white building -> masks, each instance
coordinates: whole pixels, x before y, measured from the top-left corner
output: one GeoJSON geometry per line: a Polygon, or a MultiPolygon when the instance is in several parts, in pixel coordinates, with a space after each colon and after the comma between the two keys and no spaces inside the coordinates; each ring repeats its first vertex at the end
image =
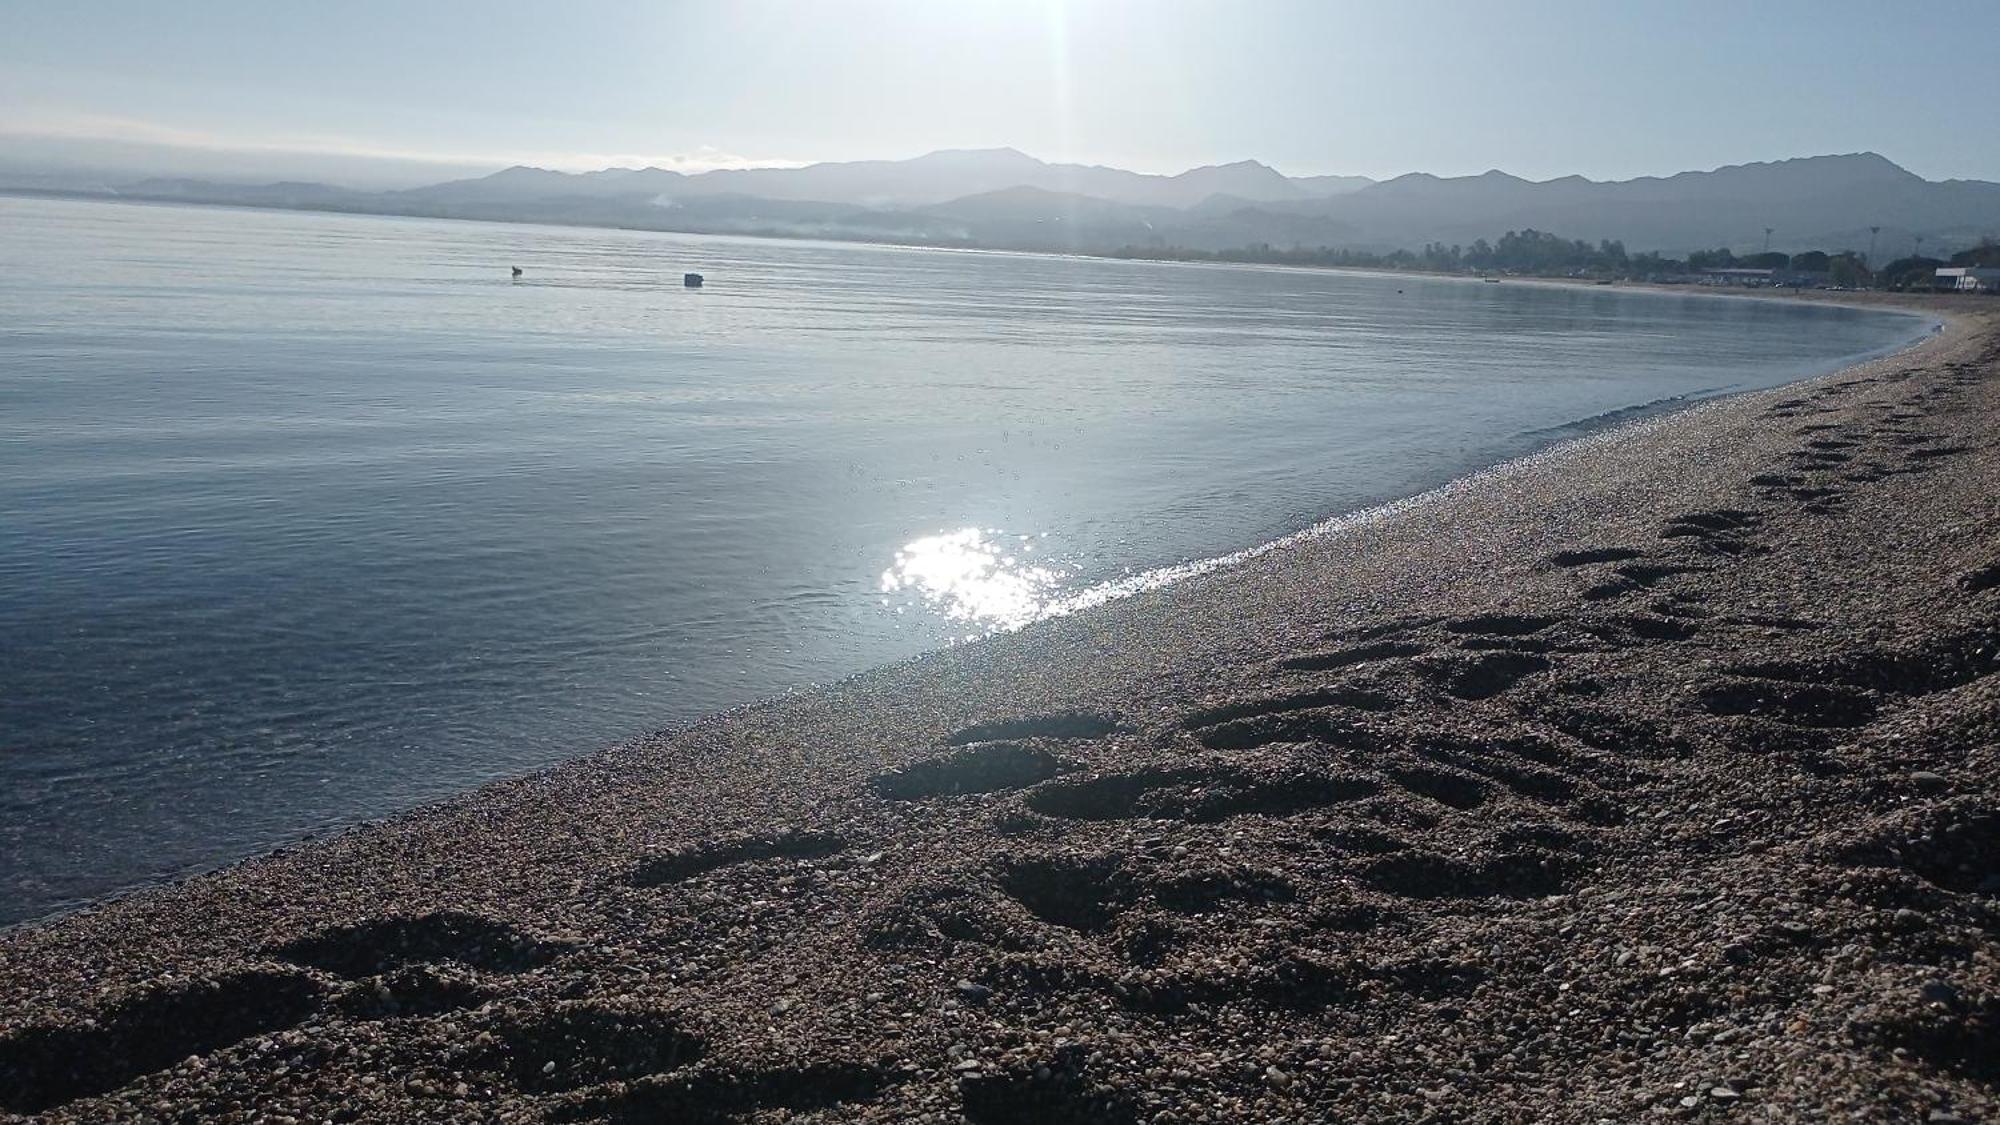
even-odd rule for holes
{"type": "Polygon", "coordinates": [[[1976,267],[1946,267],[1936,269],[1936,287],[1966,292],[2000,292],[2000,268],[1976,267]]]}

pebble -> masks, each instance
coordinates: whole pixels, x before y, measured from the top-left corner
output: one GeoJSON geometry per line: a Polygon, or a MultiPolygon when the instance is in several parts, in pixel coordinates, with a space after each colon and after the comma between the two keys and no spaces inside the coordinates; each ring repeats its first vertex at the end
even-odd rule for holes
{"type": "MultiPolygon", "coordinates": [[[[611,1012],[688,1008],[714,1043],[701,1065],[746,1090],[787,1071],[763,1068],[817,1062],[816,1051],[879,1062],[880,1104],[850,1107],[769,1104],[744,1114],[960,1122],[974,1097],[1007,1099],[987,1116],[1079,1120],[1117,1116],[1150,1125],[1318,1120],[1709,1120],[1755,1111],[1757,1121],[1803,1118],[1810,1105],[1823,1123],[1891,1112],[1946,1125],[1990,1116],[1991,1098],[1978,1084],[1939,1076],[1903,1034],[1857,1042],[1852,1030],[1889,1019],[1953,1026],[1995,987],[1991,962],[1911,948],[1950,926],[1956,939],[1977,931],[1958,899],[1932,916],[1882,897],[1892,882],[1928,872],[1954,887],[2000,889],[1966,813],[1920,791],[1963,794],[1968,808],[1990,808],[1985,757],[1955,757],[1948,778],[1881,751],[1889,732],[1873,727],[1828,750],[1871,778],[1888,778],[1888,795],[1802,777],[1794,785],[1783,772],[1741,768],[1741,755],[1652,756],[1682,726],[1699,749],[1734,724],[1683,705],[1728,672],[1727,614],[1742,609],[1736,579],[1721,568],[1679,584],[1713,594],[1713,668],[1694,666],[1701,649],[1566,656],[1544,677],[1605,676],[1606,697],[1597,705],[1534,694],[1517,698],[1602,714],[1613,734],[1661,723],[1643,770],[1661,778],[1624,797],[1606,792],[1642,828],[1598,831],[1558,826],[1510,801],[1435,822],[1430,807],[1386,780],[1371,801],[1313,812],[1313,819],[1365,844],[1372,835],[1405,854],[1295,846],[1261,816],[1214,824],[1137,816],[1056,827],[1064,817],[1026,821],[1005,857],[983,853],[994,845],[961,809],[894,808],[919,836],[897,844],[899,871],[872,871],[886,853],[724,870],[670,889],[674,911],[711,920],[700,928],[662,925],[658,897],[604,890],[598,869],[731,817],[775,823],[773,810],[795,806],[803,829],[837,828],[854,841],[881,837],[851,793],[832,794],[807,812],[796,788],[773,786],[766,802],[660,818],[592,804],[583,825],[630,835],[599,848],[566,839],[519,850],[523,858],[548,855],[570,894],[530,884],[518,909],[456,840],[412,841],[398,861],[426,881],[405,893],[397,880],[382,905],[336,843],[328,856],[331,886],[354,901],[307,897],[274,935],[311,934],[378,905],[396,917],[428,908],[429,886],[447,887],[470,911],[579,948],[617,972],[552,975],[529,996],[491,981],[494,1007],[444,1017],[425,1045],[450,1045],[442,1059],[418,1057],[397,1025],[331,1016],[350,998],[328,992],[295,1040],[291,1031],[189,1061],[185,1070],[131,1084],[184,1116],[264,1082],[265,1113],[298,1112],[319,1090],[342,1090],[381,1117],[410,1108],[369,1104],[387,1094],[485,1100],[492,1120],[532,1117],[540,1106],[501,1074],[482,1069],[473,1088],[448,1068],[507,1056],[558,1086],[592,1068],[596,1053],[617,1044],[514,1037],[502,1042],[478,1026],[506,1027],[569,1000],[601,1003],[611,1012]],[[1561,895],[1495,899],[1471,908],[1415,893],[1449,888],[1400,884],[1433,868],[1445,874],[1495,855],[1491,834],[1535,820],[1526,855],[1555,854],[1566,835],[1603,849],[1603,860],[1554,871],[1561,895]],[[1086,938],[1023,912],[980,874],[1000,860],[1061,859],[1045,882],[1023,881],[1023,900],[1076,896],[1120,919],[1086,938]],[[956,939],[859,947],[818,940],[827,926],[882,912],[885,938],[962,907],[1021,941],[956,939]],[[1228,889],[1215,910],[1182,914],[1153,889],[1228,889]],[[1273,867],[1300,893],[1275,896],[1251,873],[1273,867]],[[1432,995],[1440,975],[1466,973],[1467,989],[1432,995]],[[1771,981],[1809,989],[1794,1009],[1771,981]],[[1185,1017],[1154,1018],[1150,1005],[1186,1004],[1185,1017]],[[1102,854],[1116,861],[1102,881],[1086,877],[1102,854]],[[1748,859],[1750,844],[1769,838],[1782,850],[1748,859]],[[1679,1012],[1727,1013],[1691,1028],[1679,1012]],[[563,1050],[569,1061],[532,1062],[532,1051],[563,1050]]],[[[49,984],[33,1019],[86,1028],[126,991],[131,967],[170,948],[137,939],[49,984]]],[[[1092,770],[1148,769],[1181,751],[1150,745],[1150,735],[1056,747],[1092,770]]],[[[1467,731],[1478,729],[1484,713],[1434,707],[1429,687],[1399,693],[1407,708],[1375,719],[1387,727],[1435,718],[1467,731]]],[[[1030,704],[935,697],[940,730],[986,713],[1029,712],[1030,704]]],[[[1178,706],[1131,702],[1136,729],[1178,729],[1178,706]]],[[[4,999],[34,999],[42,985],[23,979],[49,956],[6,967],[4,999]]],[[[1559,769],[1589,778],[1601,764],[1614,775],[1626,768],[1570,746],[1559,769]]],[[[1304,769],[1363,769],[1370,755],[1332,746],[1304,769]]],[[[1243,673],[1245,692],[1267,656],[1245,635],[1223,632],[1217,651],[1254,653],[1260,662],[1243,673]]],[[[1242,775],[1289,768],[1293,751],[1250,752],[1242,775]]],[[[56,924],[54,949],[90,934],[91,917],[56,924]]],[[[1744,566],[1766,568],[1771,591],[1786,588],[1781,550],[1744,566]]],[[[254,866],[214,885],[266,895],[254,866]]],[[[1161,693],[1183,701],[1202,677],[1193,666],[1161,693]]],[[[227,934],[256,916],[216,899],[227,934]]],[[[772,746],[840,734],[780,730],[772,746]]],[[[1926,701],[1903,700],[1892,713],[1921,718],[1926,701]]],[[[1772,643],[1811,657],[1809,637],[1772,643]]],[[[1771,507],[1771,523],[1790,534],[1792,516],[1771,507]]],[[[1649,536],[1652,517],[1638,512],[1629,528],[1649,536]]],[[[439,968],[440,984],[480,984],[439,968]]],[[[875,768],[865,751],[839,768],[875,768]]],[[[1490,555],[1496,569],[1535,562],[1490,555]]],[[[118,906],[95,917],[129,924],[118,906]]],[[[173,1039],[171,1059],[199,1043],[173,1039]]],[[[155,901],[172,906],[188,892],[169,891],[155,901]]]]}

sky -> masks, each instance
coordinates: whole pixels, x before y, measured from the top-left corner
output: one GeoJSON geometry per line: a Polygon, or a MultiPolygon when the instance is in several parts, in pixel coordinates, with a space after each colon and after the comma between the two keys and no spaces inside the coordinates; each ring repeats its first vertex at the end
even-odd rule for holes
{"type": "Polygon", "coordinates": [[[517,0],[279,3],[263,0],[13,0],[0,6],[0,135],[176,146],[191,159],[280,166],[288,154],[316,157],[314,166],[423,179],[429,172],[525,163],[568,170],[652,164],[690,171],[713,167],[913,156],[941,148],[1013,147],[1040,157],[1163,172],[1253,158],[1293,175],[1510,172],[1539,180],[1569,174],[1614,179],[1821,153],[1877,151],[1925,177],[2000,179],[2000,104],[1991,96],[1990,57],[2000,38],[2000,0],[1755,0],[1477,0],[1301,0],[722,0],[633,2],[517,0]],[[1952,83],[1970,76],[1983,88],[1958,97],[1952,83]]]}

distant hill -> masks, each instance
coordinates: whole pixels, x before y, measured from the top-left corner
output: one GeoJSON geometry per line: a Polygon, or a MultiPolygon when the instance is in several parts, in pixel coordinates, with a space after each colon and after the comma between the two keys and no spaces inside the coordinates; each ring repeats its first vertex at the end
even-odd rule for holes
{"type": "MultiPolygon", "coordinates": [[[[1928,181],[1873,153],[1810,157],[1603,183],[1574,176],[1533,182],[1496,170],[1463,178],[1414,173],[1377,183],[1357,176],[1288,177],[1255,160],[1203,167],[1161,176],[1101,166],[1051,163],[1004,148],[942,151],[901,161],[861,161],[685,174],[655,167],[570,173],[525,167],[410,189],[370,192],[313,183],[238,184],[172,178],[73,188],[75,192],[267,206],[656,229],[1072,251],[1175,248],[1212,251],[1264,245],[1380,252],[1435,243],[1464,245],[1526,228],[1675,255],[1724,245],[1748,253],[1769,244],[1776,250],[1875,248],[1881,258],[1910,253],[1919,235],[1933,252],[1951,252],[2000,233],[2000,184],[1977,181],[1928,181]]],[[[47,182],[13,182],[15,187],[51,190],[47,182]]]]}
{"type": "Polygon", "coordinates": [[[853,204],[875,208],[920,207],[1017,187],[1081,195],[1137,206],[1189,207],[1214,194],[1228,194],[1256,202],[1309,200],[1354,190],[1373,182],[1361,177],[1312,177],[1296,181],[1254,161],[1198,168],[1172,176],[1152,175],[1099,166],[1046,163],[1012,149],[946,150],[908,160],[833,162],[794,168],[719,170],[690,175],[654,168],[607,170],[576,175],[518,166],[481,178],[449,182],[402,192],[405,198],[443,204],[537,199],[558,196],[598,198],[647,194],[754,196],[779,200],[853,204]]]}
{"type": "Polygon", "coordinates": [[[1867,248],[1869,226],[1880,226],[1877,249],[1906,248],[1914,235],[1923,234],[1933,245],[1970,244],[2000,229],[2000,184],[1977,181],[1928,182],[1873,152],[1730,166],[1716,170],[1602,183],[1571,177],[1536,183],[1492,171],[1481,176],[1446,179],[1420,174],[1399,177],[1335,199],[1264,207],[1337,219],[1362,231],[1378,247],[1467,242],[1505,230],[1533,228],[1588,240],[1621,239],[1631,248],[1680,252],[1707,247],[1761,248],[1767,226],[1775,249],[1867,248]]]}

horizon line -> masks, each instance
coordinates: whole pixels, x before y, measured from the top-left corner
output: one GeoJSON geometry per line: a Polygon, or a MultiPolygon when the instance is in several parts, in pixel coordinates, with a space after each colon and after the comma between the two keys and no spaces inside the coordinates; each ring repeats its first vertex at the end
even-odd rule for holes
{"type": "MultiPolygon", "coordinates": [[[[0,129],[0,140],[111,145],[253,158],[259,156],[347,160],[378,164],[433,165],[450,179],[479,179],[510,171],[525,170],[577,176],[611,172],[668,172],[692,179],[719,172],[802,170],[830,165],[897,164],[950,155],[1013,155],[1045,167],[1111,171],[1155,179],[1172,179],[1204,171],[1246,166],[1260,167],[1287,180],[1344,179],[1380,184],[1417,176],[1446,181],[1500,176],[1535,185],[1575,180],[1593,184],[1613,184],[1823,159],[1872,157],[1932,183],[1987,182],[1965,177],[1929,180],[1874,149],[1801,154],[1602,179],[1571,172],[1538,180],[1496,167],[1477,172],[1449,174],[1415,169],[1383,177],[1354,173],[1287,173],[1255,157],[1193,165],[1176,172],[1145,171],[1108,163],[1043,158],[1011,145],[949,146],[900,157],[858,157],[818,160],[742,157],[711,146],[680,154],[598,153],[536,153],[490,154],[426,153],[373,147],[324,145],[285,140],[249,142],[183,133],[173,139],[29,129],[0,129]],[[466,174],[450,178],[452,170],[466,174]]],[[[61,163],[36,161],[41,167],[60,168],[61,163]]],[[[246,173],[227,177],[239,181],[246,173]]]]}

